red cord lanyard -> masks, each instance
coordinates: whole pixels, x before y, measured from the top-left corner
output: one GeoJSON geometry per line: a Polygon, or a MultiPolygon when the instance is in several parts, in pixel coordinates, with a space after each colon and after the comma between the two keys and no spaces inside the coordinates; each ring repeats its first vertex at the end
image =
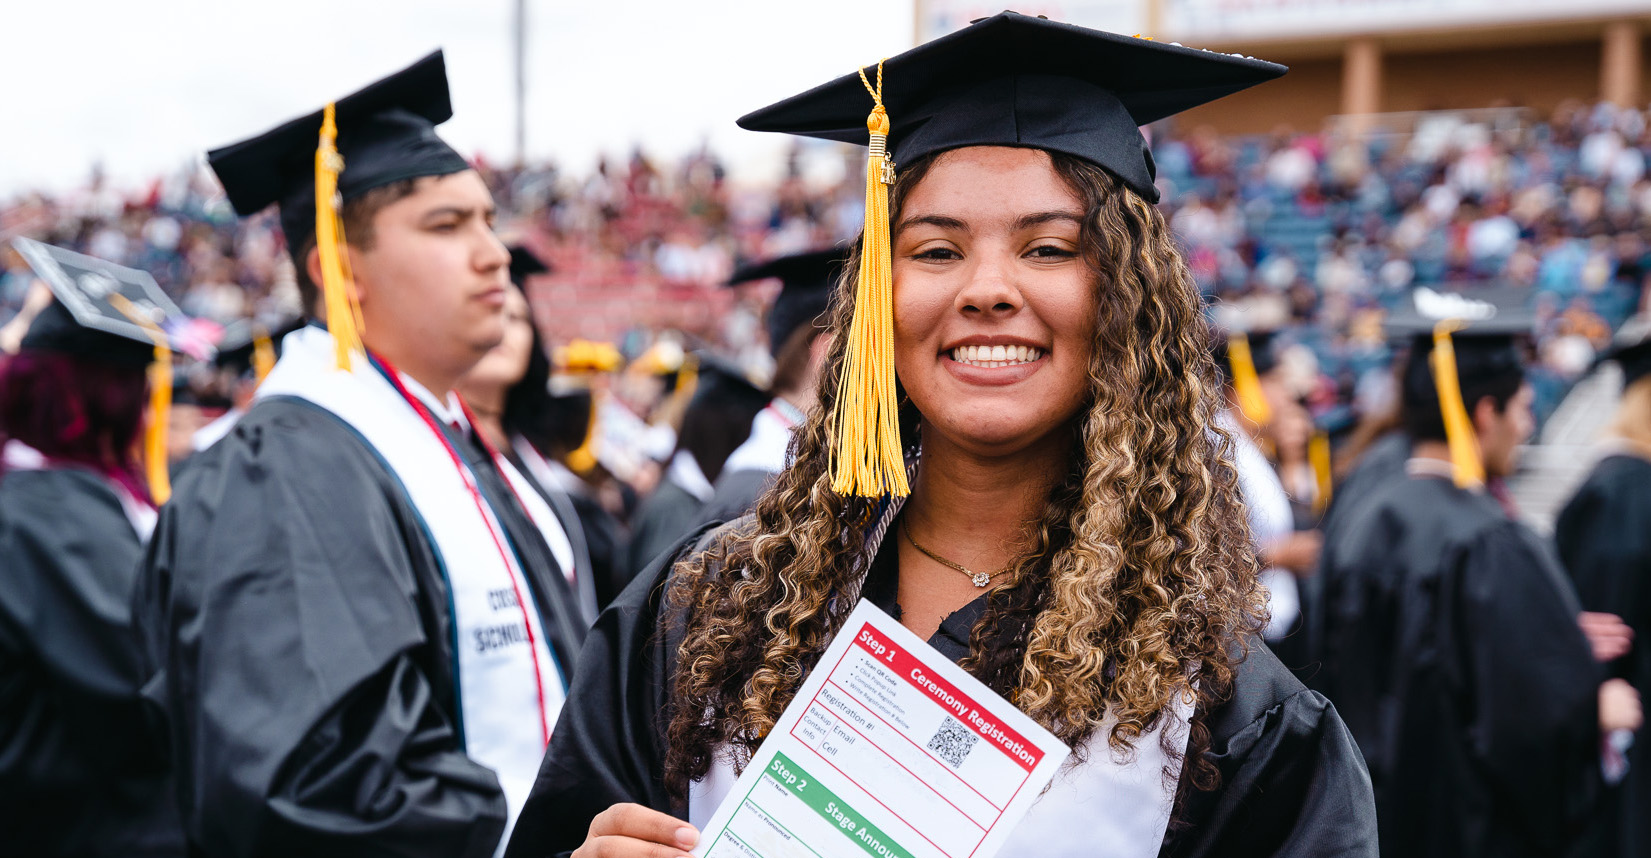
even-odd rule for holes
{"type": "Polygon", "coordinates": [[[764,410],[772,413],[782,423],[783,427],[789,430],[797,426],[798,422],[788,415],[774,403],[772,402],[765,407],[764,410]]]}
{"type": "MultiPolygon", "coordinates": [[[[489,510],[479,491],[476,481],[428,408],[408,391],[392,364],[381,357],[369,354],[370,358],[402,398],[412,407],[448,453],[453,465],[459,473],[475,504],[503,561],[520,609],[530,648],[540,717],[539,721],[543,743],[548,747],[550,736],[541,666],[537,651],[537,640],[528,610],[528,601],[517,578],[510,553],[500,535],[489,510]]],[[[483,439],[483,444],[490,454],[497,456],[483,439]]],[[[466,417],[470,420],[467,408],[466,417]]]]}

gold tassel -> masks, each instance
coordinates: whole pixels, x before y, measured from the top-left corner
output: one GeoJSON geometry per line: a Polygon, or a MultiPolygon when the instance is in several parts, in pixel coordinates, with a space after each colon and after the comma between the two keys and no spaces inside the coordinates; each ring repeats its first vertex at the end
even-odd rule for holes
{"type": "Polygon", "coordinates": [[[322,276],[322,287],[327,315],[327,327],[334,340],[337,368],[348,371],[351,367],[351,354],[364,353],[360,335],[364,326],[345,247],[346,239],[339,209],[341,204],[337,189],[338,177],[345,165],[336,147],[335,105],[329,102],[325,107],[315,160],[316,215],[315,234],[322,276]]]}
{"type": "Polygon", "coordinates": [[[580,446],[567,454],[567,466],[579,475],[585,475],[591,472],[597,464],[595,452],[597,427],[600,408],[600,401],[597,391],[592,390],[590,410],[586,434],[580,446]]]}
{"type": "Polygon", "coordinates": [[[147,481],[153,503],[158,507],[164,505],[170,498],[168,443],[169,417],[173,391],[173,360],[168,338],[158,324],[140,311],[127,297],[119,293],[110,293],[109,303],[135,324],[143,328],[154,342],[154,359],[148,370],[150,385],[150,420],[145,429],[144,454],[147,481]]]}
{"type": "Polygon", "coordinates": [[[1317,493],[1312,506],[1315,514],[1322,514],[1332,500],[1333,482],[1330,440],[1328,434],[1322,431],[1313,433],[1308,446],[1308,456],[1316,481],[1317,493]]]}
{"type": "Polygon", "coordinates": [[[252,358],[251,362],[257,384],[260,385],[273,369],[277,359],[276,353],[269,332],[262,325],[255,327],[253,342],[252,358]]]}
{"type": "Polygon", "coordinates": [[[1248,420],[1259,426],[1264,426],[1271,422],[1271,410],[1260,384],[1259,377],[1255,367],[1247,336],[1241,333],[1231,333],[1228,338],[1228,355],[1234,389],[1242,412],[1248,420]]]}
{"type": "Polygon", "coordinates": [[[839,494],[873,498],[889,495],[903,497],[910,493],[901,449],[893,362],[892,283],[889,196],[895,169],[887,154],[887,136],[891,126],[882,101],[882,66],[879,62],[875,88],[861,68],[860,77],[875,102],[867,121],[870,143],[866,171],[865,219],[855,302],[833,420],[832,489],[839,494]]]}
{"type": "Polygon", "coordinates": [[[1429,361],[1441,409],[1456,485],[1462,489],[1484,484],[1485,477],[1476,434],[1462,397],[1451,335],[1462,328],[1460,320],[1444,320],[1436,325],[1433,332],[1434,348],[1429,361]]]}

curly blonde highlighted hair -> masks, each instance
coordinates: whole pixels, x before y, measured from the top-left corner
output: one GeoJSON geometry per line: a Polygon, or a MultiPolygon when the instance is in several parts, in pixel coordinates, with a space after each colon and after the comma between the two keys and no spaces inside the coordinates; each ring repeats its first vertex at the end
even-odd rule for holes
{"type": "MultiPolygon", "coordinates": [[[[1089,739],[1109,714],[1118,718],[1106,738],[1113,751],[1126,754],[1182,694],[1199,696],[1201,713],[1229,692],[1234,666],[1264,621],[1265,601],[1225,435],[1213,421],[1224,400],[1211,362],[1200,297],[1160,212],[1104,170],[1081,159],[1051,153],[1053,167],[1086,207],[1079,247],[1094,276],[1099,306],[1087,402],[1073,425],[1067,476],[1051,489],[1024,553],[1016,558],[978,623],[964,667],[1076,749],[1089,739]]],[[[670,601],[686,614],[667,732],[666,783],[679,798],[725,748],[743,762],[768,733],[848,613],[876,546],[865,545],[877,511],[876,503],[831,492],[829,425],[846,338],[835,336],[819,386],[819,405],[793,440],[795,459],[741,527],[725,529],[704,552],[683,560],[673,571],[670,601]]],[[[1194,720],[1188,747],[1195,787],[1213,788],[1217,773],[1201,755],[1209,740],[1200,717],[1194,720]]],[[[848,330],[858,259],[852,259],[837,289],[829,331],[848,330]]],[[[906,167],[893,190],[893,223],[905,198],[940,154],[906,167]]],[[[921,417],[908,402],[902,412],[903,445],[915,449],[921,417]]]]}

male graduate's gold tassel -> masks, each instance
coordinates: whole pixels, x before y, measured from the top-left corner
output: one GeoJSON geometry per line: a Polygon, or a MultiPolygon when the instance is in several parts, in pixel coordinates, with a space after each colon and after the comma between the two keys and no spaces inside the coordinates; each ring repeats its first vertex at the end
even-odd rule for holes
{"type": "Polygon", "coordinates": [[[889,190],[894,180],[894,166],[887,153],[887,136],[891,127],[882,100],[882,63],[879,63],[875,88],[861,69],[860,77],[875,102],[867,121],[870,141],[866,172],[865,218],[855,302],[833,420],[832,490],[840,494],[865,497],[902,496],[910,494],[900,442],[893,358],[892,285],[889,190]]]}
{"type": "Polygon", "coordinates": [[[1248,420],[1259,426],[1264,426],[1271,422],[1271,409],[1262,390],[1247,336],[1241,332],[1228,335],[1228,357],[1232,372],[1232,381],[1241,411],[1248,420]]]}
{"type": "Polygon", "coordinates": [[[123,295],[116,292],[109,296],[110,303],[131,321],[145,330],[154,342],[154,358],[148,369],[150,394],[150,419],[145,429],[144,446],[144,457],[147,481],[152,501],[157,507],[165,504],[170,496],[168,441],[169,419],[173,390],[173,360],[168,338],[164,330],[123,295]]]}
{"type": "Polygon", "coordinates": [[[277,359],[273,343],[268,331],[261,325],[255,328],[253,340],[253,347],[251,362],[257,384],[260,385],[273,369],[277,359]]]}
{"type": "Polygon", "coordinates": [[[1462,398],[1451,335],[1463,326],[1459,320],[1444,320],[1436,325],[1433,333],[1434,347],[1430,360],[1430,366],[1439,400],[1456,486],[1466,488],[1483,484],[1485,476],[1475,431],[1462,398]]]}
{"type": "Polygon", "coordinates": [[[360,335],[363,323],[347,255],[344,250],[346,240],[339,208],[338,177],[345,165],[336,147],[335,104],[329,103],[325,106],[315,161],[316,221],[315,234],[322,276],[322,288],[327,314],[327,327],[334,340],[337,368],[345,370],[351,369],[351,354],[364,352],[360,335]]]}

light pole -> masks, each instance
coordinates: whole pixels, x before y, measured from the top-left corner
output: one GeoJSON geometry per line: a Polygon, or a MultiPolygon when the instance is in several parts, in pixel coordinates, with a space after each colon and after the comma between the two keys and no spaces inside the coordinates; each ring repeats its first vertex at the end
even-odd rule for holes
{"type": "Polygon", "coordinates": [[[526,153],[526,86],[527,0],[515,0],[514,31],[515,89],[516,105],[515,150],[515,166],[519,169],[525,167],[526,153]]]}

